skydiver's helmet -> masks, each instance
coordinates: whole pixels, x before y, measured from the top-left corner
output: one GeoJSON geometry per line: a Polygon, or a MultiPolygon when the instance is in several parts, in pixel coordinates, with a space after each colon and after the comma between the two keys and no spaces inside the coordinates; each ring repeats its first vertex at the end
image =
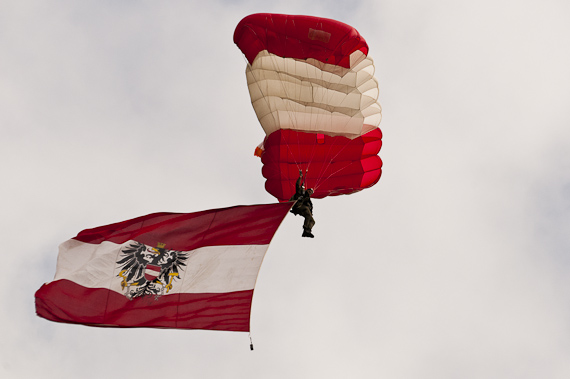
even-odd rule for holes
{"type": "Polygon", "coordinates": [[[307,191],[308,195],[310,196],[314,193],[314,189],[313,188],[309,188],[307,191]]]}

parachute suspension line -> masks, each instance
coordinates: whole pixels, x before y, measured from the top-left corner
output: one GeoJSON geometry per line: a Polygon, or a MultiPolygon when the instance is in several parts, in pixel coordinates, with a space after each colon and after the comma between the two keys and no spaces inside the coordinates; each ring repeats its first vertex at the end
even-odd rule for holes
{"type": "MultiPolygon", "coordinates": [[[[323,167],[322,173],[319,177],[319,181],[318,185],[320,185],[339,172],[347,168],[351,163],[349,162],[328,175],[325,179],[323,176],[326,171],[330,167],[332,162],[350,143],[350,139],[348,139],[345,144],[336,154],[336,155],[329,160],[327,152],[327,165],[323,167]]],[[[345,126],[349,123],[353,117],[362,117],[363,125],[365,119],[360,110],[345,121],[345,126]]],[[[355,88],[362,97],[363,95],[356,82],[354,83],[355,88]]],[[[351,72],[358,73],[352,67],[344,74],[347,75],[351,72]]],[[[350,92],[348,91],[344,92],[343,90],[345,99],[349,96],[350,92]]],[[[341,81],[343,76],[345,75],[339,76],[341,81]]],[[[344,103],[341,100],[340,104],[344,103]]],[[[339,82],[336,84],[340,84],[340,80],[339,82]]],[[[332,103],[329,100],[328,103],[332,103]]],[[[372,79],[376,80],[375,78],[372,79]]],[[[340,92],[341,90],[337,91],[340,92]]]]}
{"type": "MultiPolygon", "coordinates": [[[[299,127],[300,122],[299,117],[294,107],[294,103],[293,99],[300,98],[301,92],[299,92],[297,97],[292,96],[286,85],[289,81],[287,79],[303,81],[293,74],[289,74],[285,71],[279,70],[278,60],[280,57],[269,53],[268,57],[272,62],[273,67],[278,76],[281,80],[278,81],[285,96],[283,100],[283,104],[292,125],[297,127],[288,129],[295,131],[296,136],[297,150],[301,152],[301,144],[298,130],[302,130],[299,127]]],[[[283,135],[284,129],[281,129],[281,140],[282,144],[287,146],[288,155],[291,157],[297,169],[302,170],[303,168],[301,164],[297,159],[291,148],[290,143],[291,141],[288,142],[283,135]]],[[[276,162],[282,177],[289,178],[289,173],[284,173],[281,165],[277,162],[276,162]]],[[[313,151],[305,169],[305,173],[307,172],[314,155],[314,148],[313,151]]],[[[256,83],[261,94],[262,92],[259,77],[257,77],[256,83]]],[[[269,98],[265,99],[268,109],[271,109],[269,98]]],[[[251,66],[244,55],[244,58],[251,69],[251,66]]],[[[300,91],[302,91],[302,86],[298,86],[300,91]]],[[[292,87],[294,90],[297,86],[293,85],[292,87]]],[[[306,173],[304,177],[304,183],[306,180],[306,173]]],[[[284,59],[283,64],[288,64],[284,59]]],[[[287,44],[288,38],[284,38],[287,44]]],[[[253,70],[251,70],[252,76],[254,76],[253,70]]],[[[302,106],[304,104],[296,103],[302,106]]],[[[280,117],[278,115],[274,117],[280,117]]]]}
{"type": "MultiPolygon", "coordinates": [[[[334,145],[329,145],[328,149],[323,160],[323,165],[321,166],[321,170],[317,178],[317,182],[315,185],[315,190],[323,183],[338,172],[343,170],[344,168],[348,167],[349,163],[344,167],[332,173],[323,179],[323,177],[328,169],[331,165],[332,161],[350,144],[350,139],[347,139],[344,145],[334,156],[330,156],[333,149],[334,145]]],[[[327,93],[326,104],[333,104],[332,97],[337,93],[341,93],[341,90],[333,90],[333,84],[339,84],[342,80],[343,76],[339,75],[339,81],[334,83],[330,83],[327,87],[327,93]]],[[[332,119],[333,109],[331,109],[331,126],[333,121],[332,119]]],[[[345,100],[349,94],[345,92],[344,95],[345,100]]],[[[350,119],[345,122],[345,125],[349,123],[350,119]]],[[[347,71],[345,75],[349,73],[351,71],[347,71]]],[[[340,104],[344,103],[341,100],[340,104]]]]}
{"type": "MultiPolygon", "coordinates": [[[[322,92],[326,94],[327,98],[321,98],[319,103],[323,106],[322,110],[326,110],[326,104],[329,103],[329,86],[325,86],[324,75],[324,71],[319,67],[311,65],[311,66],[315,67],[315,72],[319,77],[315,76],[314,80],[319,82],[325,91],[315,91],[314,88],[315,84],[310,80],[312,96],[313,96],[312,101],[315,105],[317,102],[316,96],[322,96],[322,92]]],[[[318,111],[319,107],[315,106],[308,106],[311,117],[309,119],[317,125],[323,124],[322,119],[328,116],[324,113],[318,111]]],[[[316,140],[312,147],[307,164],[307,171],[313,162],[318,148],[318,144],[319,134],[327,135],[319,132],[325,132],[325,130],[317,130],[313,130],[316,140]]],[[[312,187],[316,188],[316,186],[322,173],[322,165],[321,170],[317,175],[313,175],[315,182],[312,187]]],[[[314,28],[318,29],[320,25],[316,24],[314,28]]],[[[306,65],[309,65],[308,61],[306,65]]]]}
{"type": "MultiPolygon", "coordinates": [[[[277,57],[272,55],[270,55],[273,65],[277,74],[281,80],[279,82],[282,90],[285,95],[283,100],[283,104],[285,105],[287,113],[290,118],[290,122],[295,126],[299,124],[297,113],[293,107],[292,100],[286,101],[288,99],[294,99],[294,98],[289,91],[286,85],[288,77],[295,78],[283,71],[277,70],[278,66],[277,57]]],[[[302,169],[300,162],[297,161],[289,143],[287,141],[283,135],[285,129],[281,129],[281,141],[287,148],[289,156],[290,156],[298,169],[302,169]]],[[[283,175],[283,171],[280,164],[278,164],[281,175],[285,177],[289,178],[289,173],[285,173],[285,175],[283,175]]],[[[297,133],[297,148],[300,152],[300,143],[299,138],[297,133]]],[[[295,130],[294,128],[288,130],[295,130]]]]}
{"type": "Polygon", "coordinates": [[[323,166],[316,185],[315,186],[315,192],[318,187],[332,176],[348,167],[351,163],[349,162],[345,165],[339,169],[329,175],[325,178],[323,179],[322,177],[326,171],[330,166],[332,161],[348,146],[350,142],[346,142],[338,152],[333,156],[329,159],[328,155],[332,149],[332,145],[330,148],[329,146],[329,152],[327,152],[327,157],[326,161],[327,161],[326,167],[324,164],[323,166]]]}
{"type": "MultiPolygon", "coordinates": [[[[332,160],[341,153],[343,149],[350,143],[348,141],[339,152],[333,157],[329,157],[333,147],[332,145],[328,147],[328,151],[323,162],[329,162],[325,165],[323,164],[320,171],[317,175],[313,175],[315,179],[314,189],[316,190],[319,186],[337,172],[343,170],[346,166],[329,175],[325,178],[322,177],[330,165],[332,160]]],[[[288,154],[292,159],[298,170],[302,170],[301,163],[296,158],[289,144],[283,135],[283,128],[281,134],[281,140],[284,145],[287,146],[288,154]]],[[[316,152],[317,144],[315,143],[308,158],[306,167],[304,167],[305,171],[303,182],[306,186],[307,174],[309,169],[314,159],[316,152]]],[[[299,120],[297,114],[293,108],[293,105],[289,102],[284,102],[288,110],[291,121],[294,125],[299,125],[299,120]]],[[[250,70],[251,75],[255,78],[254,82],[261,93],[260,77],[256,75],[250,64],[244,56],[243,58],[250,70]]],[[[281,80],[280,85],[287,98],[293,98],[284,83],[287,81],[281,80]]],[[[300,142],[300,132],[292,128],[296,133],[296,140],[298,151],[301,151],[300,142]]],[[[284,173],[281,165],[276,162],[282,176],[289,177],[288,173],[284,173]]],[[[288,76],[288,74],[277,70],[278,75],[282,78],[288,76]]],[[[270,110],[269,99],[264,97],[263,98],[270,110]]],[[[272,57],[274,67],[278,67],[275,57],[272,57]]],[[[319,118],[324,117],[317,113],[316,115],[317,123],[319,118]]],[[[330,100],[331,93],[327,93],[327,98],[324,100],[330,100]]],[[[311,107],[311,113],[313,113],[313,107],[311,107]]]]}
{"type": "Polygon", "coordinates": [[[332,149],[332,145],[328,146],[328,150],[324,156],[320,171],[317,177],[315,185],[315,190],[320,185],[321,179],[323,175],[324,175],[330,164],[333,158],[329,157],[331,153],[332,149]]]}
{"type": "MultiPolygon", "coordinates": [[[[318,106],[308,106],[300,102],[295,102],[294,99],[301,99],[302,85],[291,85],[291,88],[286,84],[304,80],[294,73],[290,73],[279,69],[279,57],[271,54],[267,57],[272,61],[272,65],[280,80],[275,81],[281,88],[284,97],[283,102],[284,108],[292,128],[296,135],[297,150],[302,152],[300,138],[300,134],[304,128],[300,127],[301,117],[311,125],[315,123],[320,126],[322,118],[331,117],[330,123],[332,126],[334,109],[329,108],[330,116],[323,112],[317,112],[318,106]],[[296,111],[295,103],[304,108],[306,114],[303,118],[302,112],[296,111]]],[[[315,67],[318,75],[313,78],[323,85],[323,91],[312,91],[311,97],[316,95],[321,97],[318,103],[323,105],[323,111],[328,108],[326,104],[330,104],[333,108],[335,103],[342,104],[344,101],[333,101],[335,96],[343,94],[345,99],[349,94],[333,86],[342,82],[343,75],[329,85],[324,79],[324,72],[319,67],[315,67]]],[[[316,189],[329,178],[350,165],[350,163],[330,174],[325,178],[323,177],[331,165],[333,160],[351,143],[349,138],[345,144],[335,155],[330,157],[335,145],[328,145],[328,151],[319,159],[323,160],[319,173],[312,175],[314,182],[311,186],[316,189]]],[[[287,152],[291,160],[299,170],[305,171],[304,182],[307,182],[307,173],[313,162],[317,153],[318,143],[314,143],[307,157],[306,167],[302,167],[301,163],[291,149],[295,140],[285,138],[283,134],[285,130],[281,129],[281,143],[287,146],[287,152]]],[[[260,76],[256,75],[248,62],[248,67],[261,94],[261,88],[260,79],[263,78],[263,68],[260,69],[260,76]]],[[[282,172],[285,170],[290,171],[287,165],[281,165],[276,162],[282,177],[290,178],[291,172],[282,172]]],[[[313,84],[310,76],[307,76],[307,82],[312,88],[313,84]]],[[[263,97],[269,109],[270,99],[263,97]]],[[[350,123],[350,119],[344,121],[345,125],[350,123]]],[[[317,133],[323,130],[312,130],[317,133]]],[[[281,65],[288,64],[284,60],[281,65]]],[[[333,134],[335,129],[330,129],[333,134]]],[[[313,97],[313,103],[317,100],[313,97]]],[[[279,117],[278,113],[273,117],[279,117]]]]}
{"type": "Polygon", "coordinates": [[[337,170],[333,172],[325,178],[324,179],[322,178],[319,179],[319,184],[315,186],[315,190],[316,192],[316,188],[326,181],[331,177],[335,175],[339,172],[345,169],[349,166],[350,166],[350,163],[347,163],[347,164],[337,170]]]}
{"type": "MultiPolygon", "coordinates": [[[[297,115],[297,113],[294,108],[293,99],[300,98],[302,88],[299,86],[299,93],[296,93],[297,97],[291,96],[286,85],[289,80],[281,80],[280,82],[282,89],[285,94],[284,104],[287,108],[288,114],[291,119],[290,121],[295,127],[288,130],[298,130],[299,121],[297,115]]],[[[301,162],[298,162],[293,153],[289,144],[283,136],[283,132],[281,131],[282,143],[287,146],[288,152],[293,159],[295,165],[298,170],[302,170],[301,162]]],[[[292,82],[297,79],[294,74],[290,74],[285,71],[282,71],[275,69],[281,79],[286,79],[290,77],[292,82]]],[[[276,69],[278,67],[277,62],[277,56],[272,54],[273,65],[276,69]]],[[[296,133],[297,139],[297,151],[301,151],[300,141],[298,133],[296,133]]],[[[290,40],[286,35],[285,38],[285,48],[290,40]]],[[[283,65],[287,64],[287,58],[283,57],[283,65]]],[[[295,19],[288,20],[295,26],[295,19]]],[[[291,87],[294,89],[298,86],[292,85],[291,87]]]]}
{"type": "MultiPolygon", "coordinates": [[[[331,156],[331,152],[333,151],[333,145],[329,145],[329,149],[326,155],[326,158],[323,163],[326,162],[322,167],[321,172],[318,178],[318,182],[316,186],[317,187],[319,186],[331,177],[340,171],[341,171],[350,165],[350,163],[330,174],[325,178],[323,178],[326,172],[329,168],[336,157],[343,152],[346,147],[351,143],[351,139],[345,136],[346,139],[341,149],[336,152],[335,156],[331,156]]],[[[330,91],[327,98],[327,103],[332,103],[330,100],[333,95],[332,91],[330,91]]],[[[344,124],[345,126],[349,123],[351,119],[349,117],[344,124]]],[[[344,93],[344,99],[348,98],[349,93],[344,93]]],[[[339,76],[340,80],[339,82],[343,79],[339,76]]],[[[346,75],[350,72],[346,72],[345,75],[346,75]]],[[[331,112],[332,115],[332,109],[331,112]]]]}
{"type": "MultiPolygon", "coordinates": [[[[333,156],[329,159],[328,155],[332,148],[332,144],[329,148],[329,152],[327,152],[327,162],[326,166],[323,166],[322,173],[319,177],[319,181],[317,187],[328,180],[331,177],[350,166],[351,162],[349,162],[342,167],[335,171],[331,173],[325,178],[322,177],[326,171],[330,166],[332,162],[337,156],[343,152],[346,147],[350,144],[351,140],[347,137],[346,141],[340,150],[333,156]]],[[[350,119],[346,121],[345,125],[349,123],[350,119]]],[[[348,93],[345,93],[345,99],[348,95],[348,93]]]]}
{"type": "MultiPolygon", "coordinates": [[[[318,188],[322,175],[324,175],[329,164],[325,165],[325,162],[330,162],[329,155],[332,149],[332,145],[328,145],[328,150],[324,156],[322,164],[319,172],[316,178],[315,189],[318,188]]],[[[327,97],[321,101],[324,104],[331,104],[332,90],[331,91],[332,85],[327,85],[325,93],[327,97]]],[[[332,116],[332,108],[331,111],[331,130],[332,128],[332,121],[333,123],[332,116]]],[[[326,83],[323,79],[321,83],[326,83]]],[[[324,77],[321,73],[321,79],[324,77]]]]}
{"type": "MultiPolygon", "coordinates": [[[[325,70],[318,66],[314,66],[319,77],[315,77],[315,81],[319,83],[323,90],[312,91],[312,95],[321,97],[319,100],[320,107],[315,106],[311,107],[311,115],[315,117],[310,118],[318,125],[327,123],[326,120],[328,116],[326,112],[330,111],[331,122],[330,120],[331,129],[326,133],[327,129],[321,130],[315,130],[317,141],[313,146],[310,160],[307,166],[310,166],[312,162],[318,147],[318,134],[329,135],[328,133],[333,133],[332,126],[332,110],[328,108],[327,104],[331,104],[331,99],[333,95],[331,90],[332,86],[327,79],[325,81],[325,70]]],[[[323,165],[321,165],[320,172],[315,177],[315,183],[314,187],[316,188],[321,176],[323,173],[323,165]]],[[[322,22],[315,23],[315,29],[319,31],[323,27],[322,22]]],[[[313,97],[313,103],[317,104],[317,98],[313,97]]],[[[328,151],[324,158],[323,163],[327,160],[328,151]]],[[[329,152],[332,147],[329,146],[329,152]]],[[[312,88],[314,85],[311,81],[312,88]]],[[[327,76],[331,74],[332,73],[328,73],[327,76]]]]}
{"type": "MultiPolygon", "coordinates": [[[[313,92],[313,84],[310,79],[307,71],[307,76],[300,78],[298,74],[295,78],[301,82],[298,88],[298,98],[300,99],[298,104],[304,108],[305,117],[303,115],[303,120],[307,121],[307,113],[309,113],[311,117],[308,118],[308,123],[310,126],[313,119],[313,108],[308,106],[302,103],[301,96],[303,89],[303,81],[305,81],[309,84],[311,88],[311,92],[313,92]],[[307,111],[309,107],[310,112],[307,111]]],[[[306,167],[304,167],[305,173],[303,181],[305,187],[308,187],[307,181],[307,177],[309,169],[313,160],[314,154],[314,149],[308,158],[306,163],[306,167]]],[[[297,139],[299,147],[299,151],[301,151],[301,147],[299,142],[300,138],[300,134],[306,127],[300,127],[299,122],[298,127],[297,139]]],[[[300,47],[303,52],[301,56],[309,56],[308,52],[305,51],[305,47],[302,43],[300,47]]],[[[301,60],[304,64],[309,65],[308,60],[301,60]]],[[[296,58],[293,62],[297,62],[296,58]]]]}
{"type": "MultiPolygon", "coordinates": [[[[246,62],[246,66],[248,69],[254,80],[253,80],[259,91],[261,93],[263,92],[260,84],[261,78],[260,76],[256,76],[255,72],[250,64],[247,60],[245,56],[243,56],[244,61],[246,62]]],[[[295,162],[296,166],[299,167],[299,163],[296,161],[295,156],[291,150],[288,144],[284,143],[288,149],[288,154],[292,157],[295,162]]],[[[265,101],[268,109],[271,109],[269,99],[268,97],[262,96],[263,101],[265,101]]],[[[288,177],[286,172],[284,176],[284,174],[281,166],[277,160],[277,166],[282,176],[288,177]]],[[[286,142],[282,134],[281,136],[282,142],[286,142]]],[[[273,57],[274,63],[274,67],[278,67],[277,66],[273,57]]],[[[286,90],[284,86],[282,85],[283,89],[286,90]]]]}
{"type": "MultiPolygon", "coordinates": [[[[281,80],[278,81],[285,96],[283,103],[284,104],[291,123],[298,128],[289,129],[296,131],[297,141],[297,148],[299,152],[301,150],[299,134],[296,129],[302,130],[298,127],[300,123],[296,110],[295,112],[293,101],[296,97],[292,96],[286,85],[288,78],[299,80],[296,76],[291,75],[284,71],[278,70],[279,66],[277,60],[279,57],[270,53],[268,57],[272,62],[273,67],[278,76],[281,80]]],[[[289,144],[285,139],[281,131],[281,142],[287,146],[288,153],[298,170],[302,170],[301,163],[297,160],[289,144]]],[[[245,56],[243,56],[246,63],[255,79],[256,84],[261,94],[262,92],[260,83],[260,77],[255,78],[255,74],[245,56]]],[[[314,156],[314,147],[305,169],[305,172],[307,172],[314,156]]],[[[282,176],[289,177],[288,173],[283,174],[283,170],[280,164],[276,162],[282,176]]],[[[269,98],[264,98],[268,109],[271,109],[269,98]]],[[[299,91],[302,91],[302,86],[299,86],[299,91]]],[[[295,89],[296,85],[291,87],[295,89]]],[[[259,72],[263,71],[262,67],[259,72]]],[[[284,41],[288,41],[287,37],[284,41]]],[[[286,64],[286,60],[282,63],[286,64]]]]}
{"type": "MultiPolygon", "coordinates": [[[[292,150],[290,145],[285,138],[283,134],[285,129],[281,129],[281,141],[287,148],[289,156],[291,157],[297,169],[302,169],[300,162],[298,162],[292,150]]],[[[298,125],[297,115],[292,105],[288,101],[282,101],[286,107],[289,116],[293,125],[298,125]]],[[[290,94],[285,84],[287,80],[280,80],[280,82],[282,89],[285,94],[285,100],[288,98],[290,99],[293,98],[290,94]]],[[[284,72],[278,71],[278,74],[282,79],[287,77],[289,75],[284,72]]],[[[297,148],[300,152],[300,142],[297,134],[297,148]]],[[[274,61],[274,66],[277,67],[276,58],[272,58],[274,61]]],[[[288,173],[284,176],[288,178],[288,173]]],[[[289,130],[296,130],[294,129],[286,129],[289,130]]],[[[280,171],[282,171],[281,168],[280,166],[280,171]]]]}
{"type": "MultiPolygon", "coordinates": [[[[288,63],[285,59],[291,59],[294,63],[298,61],[293,58],[283,58],[273,55],[269,55],[275,71],[281,79],[279,83],[284,94],[284,104],[289,120],[293,127],[289,129],[295,131],[298,151],[301,151],[300,132],[304,129],[301,125],[302,120],[307,121],[307,114],[313,115],[315,107],[309,107],[300,101],[296,101],[293,99],[301,99],[303,88],[302,82],[304,81],[302,76],[298,75],[294,72],[290,73],[278,69],[278,59],[283,59],[282,64],[285,65],[288,63]],[[300,85],[291,85],[291,89],[287,88],[287,83],[293,83],[298,80],[300,85]],[[295,104],[299,107],[303,107],[305,111],[296,111],[295,104]],[[296,91],[294,94],[290,92],[292,90],[296,91]]],[[[289,153],[293,159],[297,169],[308,171],[316,152],[314,144],[305,167],[301,167],[302,163],[295,159],[295,154],[292,153],[290,145],[293,141],[288,142],[282,137],[283,144],[287,146],[289,153]]],[[[308,76],[306,82],[314,86],[308,76]]],[[[316,113],[316,120],[318,124],[319,113],[316,113]]],[[[309,123],[314,118],[309,116],[309,123]]],[[[289,40],[285,37],[285,44],[289,40]]],[[[309,65],[306,60],[302,62],[309,65]]],[[[323,79],[322,74],[321,77],[316,79],[323,79]]],[[[301,45],[301,50],[305,47],[301,45]]],[[[321,70],[317,68],[321,73],[321,70]]]]}

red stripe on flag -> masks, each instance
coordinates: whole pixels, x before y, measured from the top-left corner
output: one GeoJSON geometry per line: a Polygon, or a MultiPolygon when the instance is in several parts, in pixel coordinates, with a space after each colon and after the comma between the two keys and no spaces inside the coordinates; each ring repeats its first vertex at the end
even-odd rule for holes
{"type": "Polygon", "coordinates": [[[94,289],[81,286],[69,280],[59,280],[42,286],[36,293],[36,311],[39,316],[57,322],[85,324],[93,326],[120,327],[141,327],[241,331],[249,331],[249,320],[253,290],[249,290],[226,293],[186,293],[160,296],[157,300],[152,296],[128,300],[124,295],[101,288],[94,289]]]}
{"type": "Polygon", "coordinates": [[[159,241],[167,244],[166,248],[176,250],[187,251],[206,246],[237,245],[256,245],[269,244],[275,232],[291,207],[291,203],[278,203],[224,208],[192,213],[156,213],[121,222],[82,231],[73,239],[94,244],[108,241],[120,244],[130,240],[135,240],[150,246],[156,246],[159,241]]]}

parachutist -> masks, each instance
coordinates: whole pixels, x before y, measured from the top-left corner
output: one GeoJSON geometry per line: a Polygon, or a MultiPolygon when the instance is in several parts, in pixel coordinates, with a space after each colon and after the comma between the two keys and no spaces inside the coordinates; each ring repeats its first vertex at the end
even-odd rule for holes
{"type": "Polygon", "coordinates": [[[314,238],[314,235],[312,233],[312,228],[315,223],[313,216],[313,206],[310,197],[314,192],[312,188],[306,190],[302,184],[303,175],[300,169],[300,175],[296,183],[296,190],[295,194],[291,197],[290,201],[296,201],[291,210],[291,213],[303,216],[305,220],[303,226],[303,232],[302,237],[314,238]]]}

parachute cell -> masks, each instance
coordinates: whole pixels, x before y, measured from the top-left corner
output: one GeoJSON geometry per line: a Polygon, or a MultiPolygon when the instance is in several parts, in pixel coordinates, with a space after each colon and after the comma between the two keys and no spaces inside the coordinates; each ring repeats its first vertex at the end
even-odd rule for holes
{"type": "Polygon", "coordinates": [[[269,14],[256,14],[245,17],[238,25],[233,39],[247,59],[246,78],[253,107],[266,136],[265,142],[256,149],[256,155],[261,155],[264,166],[262,173],[267,180],[265,189],[280,200],[286,200],[293,191],[299,169],[308,170],[307,185],[315,188],[314,197],[353,193],[376,183],[380,176],[382,163],[376,152],[370,155],[363,146],[371,143],[379,149],[381,136],[378,126],[381,120],[381,108],[378,102],[378,83],[374,76],[373,60],[368,55],[368,44],[355,28],[338,21],[316,17],[269,14]]]}

